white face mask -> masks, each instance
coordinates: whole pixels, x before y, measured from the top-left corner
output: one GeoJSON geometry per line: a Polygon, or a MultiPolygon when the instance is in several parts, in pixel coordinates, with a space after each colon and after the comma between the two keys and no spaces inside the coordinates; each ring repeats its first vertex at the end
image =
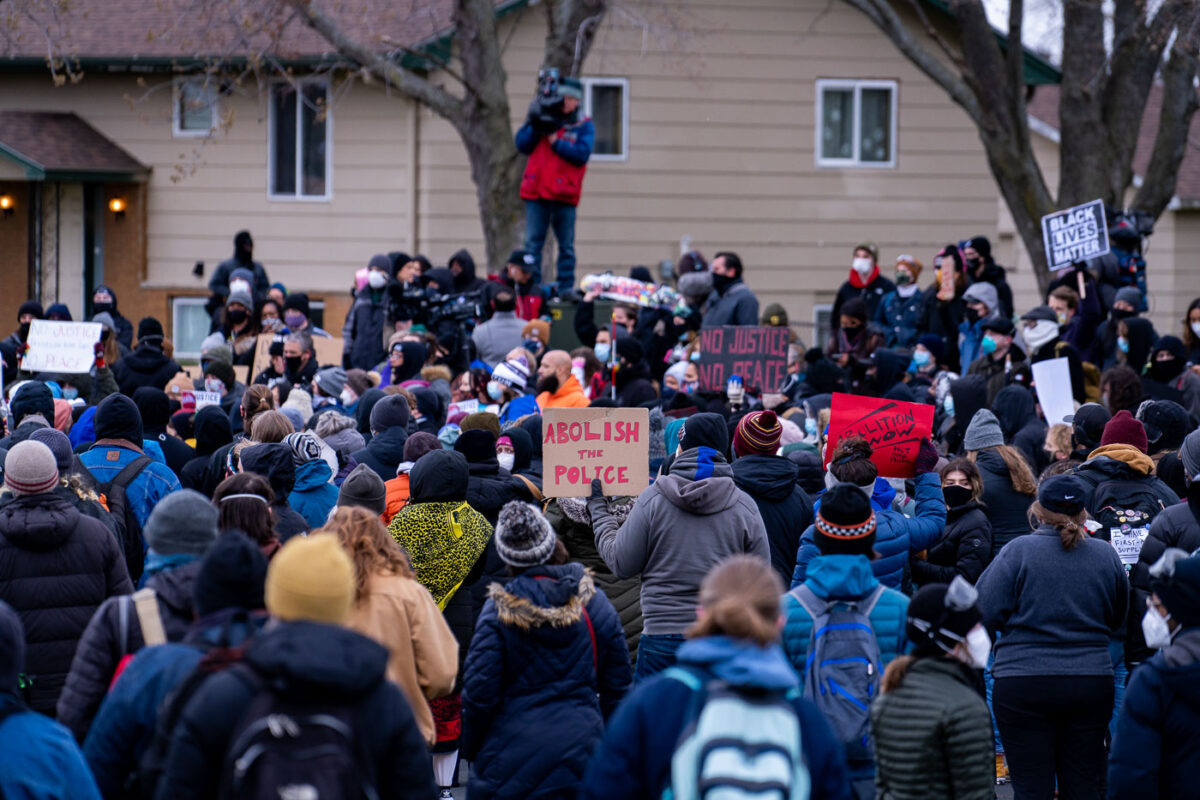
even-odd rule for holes
{"type": "Polygon", "coordinates": [[[870,258],[860,258],[862,257],[853,259],[852,264],[853,270],[860,275],[859,276],[864,278],[871,273],[874,265],[870,258]]]}
{"type": "Polygon", "coordinates": [[[510,472],[512,471],[515,461],[515,454],[511,453],[500,453],[496,455],[500,467],[510,472]]]}
{"type": "Polygon", "coordinates": [[[387,278],[385,274],[377,270],[371,270],[368,275],[368,285],[373,289],[381,289],[387,284],[387,278]]]}
{"type": "Polygon", "coordinates": [[[1158,649],[1167,646],[1172,641],[1172,633],[1168,623],[1168,619],[1159,614],[1154,608],[1148,608],[1141,623],[1145,641],[1148,647],[1158,649]]]}
{"type": "Polygon", "coordinates": [[[1190,322],[1190,327],[1194,334],[1198,337],[1200,337],[1200,322],[1190,322]]]}
{"type": "Polygon", "coordinates": [[[581,386],[585,386],[585,372],[583,366],[577,367],[573,366],[571,372],[581,386]]]}
{"type": "Polygon", "coordinates": [[[230,282],[230,293],[242,293],[251,294],[251,287],[249,283],[243,280],[235,280],[230,282]]]}
{"type": "Polygon", "coordinates": [[[349,406],[356,402],[358,398],[356,394],[351,389],[344,389],[340,394],[340,399],[343,406],[349,406]]]}
{"type": "Polygon", "coordinates": [[[1033,328],[1025,329],[1023,332],[1024,341],[1028,344],[1030,348],[1035,350],[1049,342],[1058,335],[1059,331],[1058,325],[1054,322],[1047,320],[1038,320],[1035,324],[1033,328]]]}
{"type": "Polygon", "coordinates": [[[990,638],[985,628],[981,625],[977,625],[970,630],[965,638],[972,666],[979,669],[986,668],[992,645],[990,638]]]}
{"type": "Polygon", "coordinates": [[[224,392],[225,388],[223,381],[218,378],[205,378],[205,390],[209,392],[222,393],[224,392]]]}

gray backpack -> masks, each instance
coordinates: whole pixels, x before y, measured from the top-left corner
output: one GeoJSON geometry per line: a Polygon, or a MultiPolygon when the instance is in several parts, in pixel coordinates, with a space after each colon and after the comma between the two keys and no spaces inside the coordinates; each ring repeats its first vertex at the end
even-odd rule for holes
{"type": "Polygon", "coordinates": [[[884,590],[882,584],[860,601],[839,600],[827,601],[818,597],[804,584],[789,592],[813,619],[812,635],[807,656],[803,686],[804,697],[817,706],[844,747],[849,765],[874,763],[874,745],[870,729],[870,705],[879,692],[882,670],[880,649],[870,622],[870,615],[884,590]]]}

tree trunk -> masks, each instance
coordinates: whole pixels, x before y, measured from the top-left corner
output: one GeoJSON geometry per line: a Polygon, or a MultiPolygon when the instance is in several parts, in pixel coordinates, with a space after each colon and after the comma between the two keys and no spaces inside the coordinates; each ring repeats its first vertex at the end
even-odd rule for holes
{"type": "Polygon", "coordinates": [[[518,195],[526,158],[517,151],[507,117],[501,125],[497,119],[474,119],[466,121],[459,131],[466,149],[472,179],[475,184],[488,268],[493,271],[502,269],[510,252],[522,246],[524,233],[524,204],[518,195]]]}

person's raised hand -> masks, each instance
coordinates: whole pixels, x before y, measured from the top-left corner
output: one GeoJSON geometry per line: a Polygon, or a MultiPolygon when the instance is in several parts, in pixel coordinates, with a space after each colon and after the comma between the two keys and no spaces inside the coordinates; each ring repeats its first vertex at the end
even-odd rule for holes
{"type": "Polygon", "coordinates": [[[918,476],[930,473],[935,470],[939,458],[939,454],[936,447],[930,438],[926,437],[920,443],[918,451],[914,461],[914,474],[918,476]]]}

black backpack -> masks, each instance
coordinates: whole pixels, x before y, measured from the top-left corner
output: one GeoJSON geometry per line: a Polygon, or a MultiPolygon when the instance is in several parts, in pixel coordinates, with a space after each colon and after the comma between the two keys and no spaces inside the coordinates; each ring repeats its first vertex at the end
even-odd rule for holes
{"type": "Polygon", "coordinates": [[[1100,526],[1095,536],[1111,543],[1117,552],[1128,573],[1137,562],[1141,547],[1148,535],[1152,520],[1166,507],[1162,499],[1146,481],[1133,479],[1117,479],[1101,483],[1093,490],[1090,508],[1092,517],[1100,526]]]}
{"type": "Polygon", "coordinates": [[[255,694],[245,715],[235,729],[222,771],[222,798],[277,800],[290,797],[315,798],[322,800],[378,800],[372,759],[367,754],[365,737],[360,735],[357,708],[332,701],[297,701],[275,691],[265,679],[247,665],[239,664],[232,671],[255,688],[255,694]]]}
{"type": "Polygon", "coordinates": [[[142,574],[144,566],[144,549],[141,526],[127,499],[126,490],[141,473],[154,460],[148,456],[140,455],[128,464],[109,482],[97,482],[97,491],[102,497],[118,529],[118,540],[124,553],[128,572],[132,582],[136,586],[142,574]]]}

